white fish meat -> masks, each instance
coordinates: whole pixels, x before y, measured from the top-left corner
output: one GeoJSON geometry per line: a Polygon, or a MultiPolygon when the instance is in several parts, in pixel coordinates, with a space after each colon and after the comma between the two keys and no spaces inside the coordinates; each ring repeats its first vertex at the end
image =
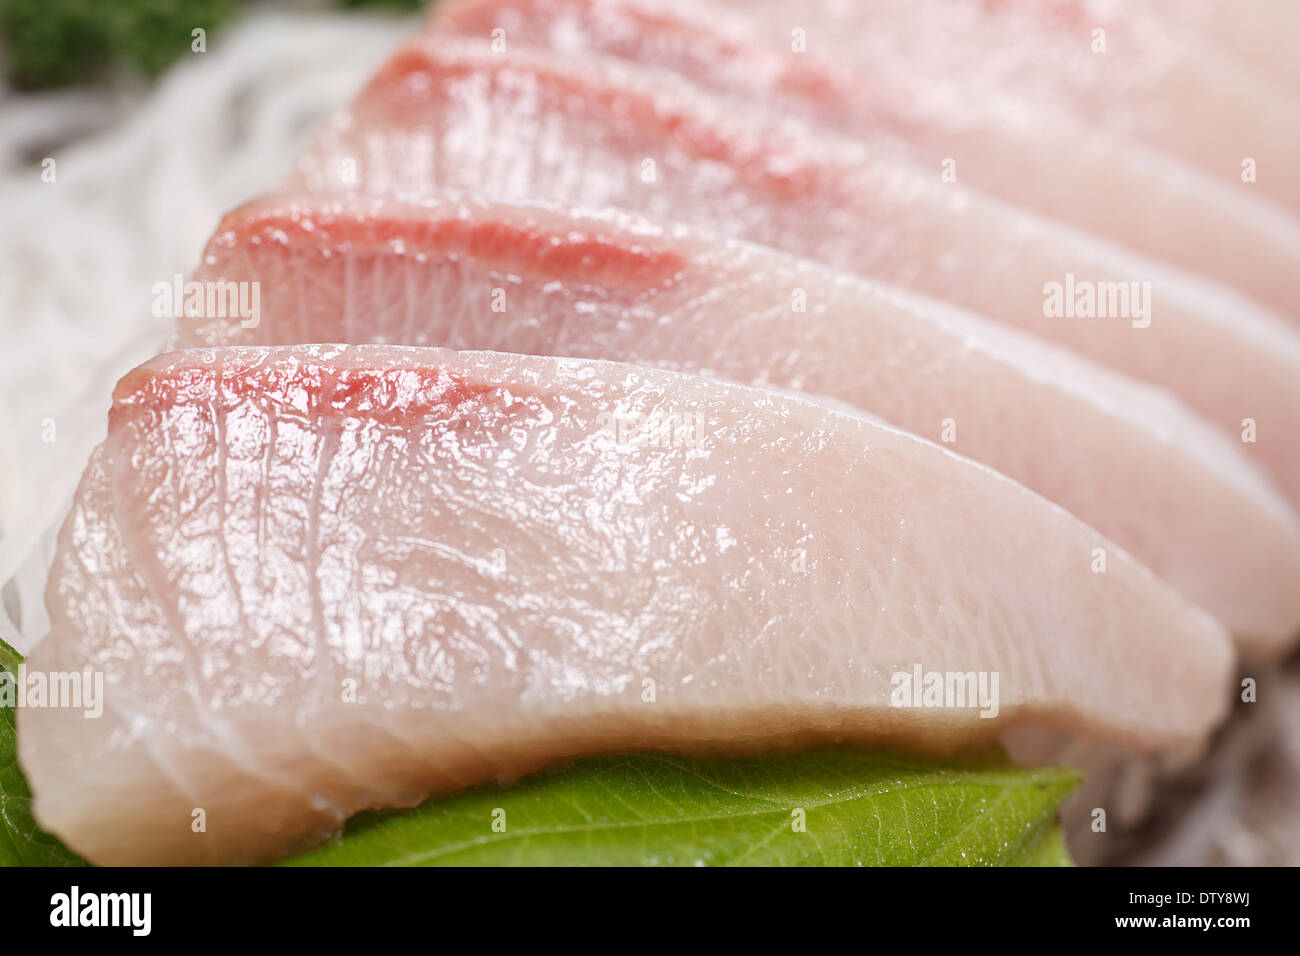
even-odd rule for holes
{"type": "MultiPolygon", "coordinates": [[[[1183,10],[1198,4],[1181,3],[1165,17],[1131,0],[869,0],[721,0],[720,5],[749,17],[777,41],[790,45],[793,30],[802,30],[808,50],[833,49],[862,61],[898,59],[925,74],[959,83],[972,100],[998,93],[1019,97],[1050,110],[1068,113],[1108,134],[1126,138],[1194,165],[1225,184],[1259,193],[1294,216],[1300,214],[1300,133],[1294,88],[1257,69],[1219,36],[1182,26],[1183,10]]],[[[1296,17],[1276,3],[1233,4],[1238,33],[1284,35],[1296,17]]]]}
{"type": "Polygon", "coordinates": [[[1300,389],[1300,334],[1294,325],[1224,289],[957,185],[942,184],[906,165],[878,158],[858,142],[750,112],[733,102],[720,101],[666,73],[650,73],[617,61],[521,51],[497,54],[481,43],[426,40],[399,49],[352,106],[334,119],[295,170],[293,187],[403,198],[455,193],[639,210],[657,220],[689,222],[720,236],[747,239],[939,298],[1059,344],[1137,379],[1167,388],[1242,442],[1243,449],[1267,468],[1293,504],[1300,504],[1300,389]]]}
{"type": "Polygon", "coordinates": [[[672,71],[708,89],[786,114],[812,120],[863,140],[876,153],[911,161],[940,182],[960,182],[1237,288],[1270,307],[1294,314],[1300,293],[1300,223],[1258,198],[1235,179],[1228,183],[1129,139],[1114,136],[1059,109],[992,91],[973,97],[960,75],[932,76],[897,58],[849,56],[816,43],[811,51],[794,50],[788,38],[702,4],[674,4],[656,0],[472,0],[437,5],[428,27],[434,35],[489,38],[501,30],[508,48],[544,47],[564,56],[605,54],[672,71]]]}
{"type": "Polygon", "coordinates": [[[1196,746],[1224,713],[1233,650],[1222,628],[1117,548],[1105,574],[1090,570],[1092,549],[1111,545],[1077,519],[1004,477],[905,433],[805,401],[698,377],[611,363],[407,348],[310,346],[177,352],[154,359],[118,383],[106,442],[94,453],[61,536],[47,596],[53,629],[26,661],[35,672],[95,670],[105,674],[104,715],[92,721],[70,708],[20,708],[18,744],[40,823],[97,864],[235,863],[271,859],[320,838],[361,808],[412,805],[428,794],[517,774],[572,753],[662,746],[732,750],[841,738],[945,749],[1032,724],[1057,724],[1140,751],[1196,746]],[[996,716],[971,707],[894,707],[891,674],[925,670],[999,674],[996,716]],[[205,811],[205,832],[192,828],[196,808],[205,811]]]}
{"type": "Polygon", "coordinates": [[[195,278],[206,283],[259,283],[262,315],[253,328],[236,316],[183,319],[178,346],[281,345],[315,342],[388,343],[631,361],[762,385],[794,388],[847,403],[994,468],[1063,506],[1113,540],[1231,628],[1249,654],[1280,654],[1300,630],[1300,534],[1294,514],[1235,443],[1153,388],[1142,387],[1088,361],[950,307],[746,243],[706,240],[681,227],[664,229],[626,213],[587,214],[535,204],[442,200],[417,203],[323,195],[270,196],[233,212],[218,228],[195,278]]]}

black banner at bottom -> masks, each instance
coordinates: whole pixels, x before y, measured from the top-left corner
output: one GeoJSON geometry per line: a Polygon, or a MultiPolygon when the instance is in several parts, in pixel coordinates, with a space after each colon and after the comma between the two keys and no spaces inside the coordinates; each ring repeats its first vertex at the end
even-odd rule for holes
{"type": "Polygon", "coordinates": [[[1132,937],[1184,939],[1193,934],[1226,943],[1259,928],[1282,929],[1293,920],[1282,911],[1294,886],[1294,870],[1126,869],[1031,870],[809,870],[702,872],[557,870],[247,869],[27,869],[0,871],[8,943],[18,945],[27,935],[80,936],[79,943],[159,940],[219,945],[223,943],[376,944],[376,934],[405,933],[432,946],[457,945],[440,934],[488,931],[482,942],[499,943],[512,932],[589,940],[592,945],[674,945],[696,942],[703,928],[728,940],[784,928],[816,938],[829,931],[850,933],[868,946],[892,938],[919,945],[949,945],[956,937],[1002,944],[1025,933],[1047,932],[1042,941],[1132,937]]]}

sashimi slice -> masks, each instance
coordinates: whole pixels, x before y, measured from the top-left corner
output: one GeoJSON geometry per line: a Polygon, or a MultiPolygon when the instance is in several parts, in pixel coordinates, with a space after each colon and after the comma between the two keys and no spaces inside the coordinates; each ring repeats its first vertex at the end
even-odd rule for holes
{"type": "Polygon", "coordinates": [[[1281,652],[1300,631],[1300,534],[1294,514],[1234,443],[1157,390],[1130,382],[1102,367],[950,307],[749,244],[701,239],[679,227],[666,229],[627,214],[590,215],[537,205],[441,200],[420,203],[314,195],[268,197],[229,214],[218,228],[195,278],[205,283],[259,283],[262,318],[254,328],[234,316],[182,319],[177,344],[182,347],[338,342],[425,345],[631,361],[751,383],[799,389],[845,402],[991,466],[1063,506],[1120,545],[1230,627],[1250,654],[1281,652]]]}
{"type": "MultiPolygon", "coordinates": [[[[1295,92],[1233,55],[1222,40],[1200,34],[1128,0],[1015,0],[991,3],[978,0],[721,0],[720,5],[749,17],[775,41],[789,46],[797,29],[811,57],[819,50],[834,50],[862,61],[902,61],[930,76],[957,84],[972,101],[996,92],[1023,98],[1050,110],[1068,112],[1100,130],[1176,156],[1226,184],[1258,193],[1295,215],[1300,214],[1300,129],[1295,92]],[[1243,178],[1245,161],[1252,161],[1250,181],[1243,178]]],[[[1291,16],[1257,9],[1238,14],[1262,31],[1284,31],[1291,16]]]]}
{"type": "Polygon", "coordinates": [[[861,143],[772,118],[711,97],[670,74],[592,58],[566,57],[514,49],[502,55],[479,43],[424,40],[398,50],[349,110],[336,116],[292,177],[300,189],[406,197],[451,192],[641,210],[656,219],[691,222],[721,236],[748,239],[931,295],[1046,338],[1136,378],[1165,387],[1243,441],[1244,449],[1268,467],[1293,504],[1300,504],[1300,389],[1300,334],[1282,319],[1227,291],[975,192],[877,157],[861,143]],[[1082,290],[1093,291],[1094,315],[1087,315],[1082,290]]]}
{"type": "Polygon", "coordinates": [[[1030,725],[1057,726],[1140,750],[1195,748],[1225,711],[1233,649],[1219,625],[1079,520],[1003,476],[906,433],[810,402],[699,377],[612,363],[414,348],[312,346],[184,351],[153,359],[118,383],[105,442],[93,455],[61,534],[48,594],[52,630],[27,659],[30,671],[102,671],[105,711],[97,720],[70,708],[20,708],[17,739],[39,822],[97,864],[243,862],[270,859],[324,836],[360,808],[411,805],[426,795],[521,773],[570,754],[651,747],[740,751],[833,738],[943,750],[1030,725]],[[900,706],[898,673],[997,673],[998,708],[900,706]],[[1109,550],[1106,572],[1092,571],[1094,548],[1109,550]]]}
{"type": "Polygon", "coordinates": [[[1236,184],[1227,184],[1134,143],[1112,137],[1061,112],[993,93],[975,98],[955,79],[936,80],[902,64],[824,51],[800,52],[744,19],[705,7],[638,0],[470,0],[436,6],[428,28],[436,35],[489,38],[501,30],[507,47],[540,46],[564,55],[607,54],[670,70],[714,91],[821,123],[868,142],[873,150],[912,161],[938,181],[958,181],[1239,288],[1272,308],[1295,310],[1300,289],[1300,224],[1236,184]]]}
{"type": "Polygon", "coordinates": [[[1236,0],[1199,0],[1195,4],[1180,0],[1146,0],[1165,21],[1185,31],[1194,31],[1205,43],[1226,49],[1241,62],[1288,89],[1300,100],[1300,60],[1296,48],[1296,38],[1300,36],[1300,5],[1293,0],[1257,0],[1244,4],[1236,0]]]}

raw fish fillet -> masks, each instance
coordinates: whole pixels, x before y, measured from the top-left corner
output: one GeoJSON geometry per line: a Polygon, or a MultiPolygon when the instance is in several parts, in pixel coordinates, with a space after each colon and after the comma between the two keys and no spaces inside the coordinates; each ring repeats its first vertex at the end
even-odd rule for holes
{"type": "Polygon", "coordinates": [[[1234,443],[1158,391],[1021,334],[943,305],[744,242],[703,240],[680,227],[665,229],[627,214],[590,215],[536,205],[445,200],[418,203],[312,195],[267,197],[226,216],[209,245],[198,280],[260,283],[262,316],[255,328],[245,328],[238,317],[183,319],[179,347],[333,342],[426,345],[630,361],[833,397],[938,443],[951,428],[949,449],[983,462],[1063,506],[1134,555],[1235,631],[1247,653],[1279,653],[1300,630],[1300,536],[1294,514],[1234,443]]]}
{"type": "Polygon", "coordinates": [[[697,377],[612,363],[411,348],[310,346],[177,352],[151,360],[118,383],[105,442],[94,454],[61,534],[48,591],[51,631],[27,659],[32,671],[102,670],[106,710],[98,720],[69,708],[19,709],[19,747],[40,823],[97,864],[233,863],[271,859],[322,837],[360,808],[412,805],[426,795],[524,772],[573,753],[657,747],[751,750],[836,738],[944,749],[1041,722],[1142,750],[1196,746],[1224,713],[1233,654],[1226,632],[1152,574],[1066,512],[998,474],[908,434],[803,400],[697,377]],[[990,719],[971,708],[891,707],[891,674],[924,670],[998,673],[1000,709],[990,719]],[[1089,569],[1095,547],[1111,552],[1105,574],[1089,569]],[[201,807],[207,830],[191,827],[201,807]]]}
{"type": "MultiPolygon", "coordinates": [[[[777,42],[790,46],[793,29],[804,30],[810,57],[823,48],[866,61],[902,60],[921,73],[957,84],[972,101],[997,92],[1018,97],[1047,109],[1068,113],[1099,130],[1167,153],[1198,167],[1225,184],[1258,193],[1297,216],[1300,212],[1300,127],[1295,90],[1240,58],[1221,37],[1181,26],[1182,10],[1197,3],[1178,3],[1179,13],[1161,17],[1130,0],[869,0],[722,0],[720,5],[751,18],[777,42]],[[1242,182],[1243,160],[1255,161],[1255,182],[1242,182]],[[1104,30],[1104,50],[1093,51],[1102,38],[1093,31],[1104,30]]],[[[1294,62],[1295,34],[1286,32],[1297,16],[1272,4],[1235,3],[1240,31],[1287,36],[1290,57],[1294,62]]]]}
{"type": "Polygon", "coordinates": [[[1205,42],[1226,49],[1240,62],[1290,90],[1293,96],[1300,97],[1300,59],[1296,50],[1296,39],[1300,34],[1300,5],[1293,0],[1254,0],[1246,5],[1236,0],[1199,0],[1196,4],[1182,0],[1146,0],[1167,22],[1175,24],[1180,30],[1193,31],[1205,42]]]}
{"type": "Polygon", "coordinates": [[[310,190],[408,197],[450,192],[640,210],[653,218],[693,223],[723,237],[747,239],[930,295],[1046,338],[1140,380],[1163,386],[1227,430],[1270,470],[1292,503],[1300,505],[1300,334],[1292,325],[1224,289],[962,187],[876,156],[861,143],[774,118],[710,96],[669,73],[643,70],[615,61],[513,50],[499,55],[480,43],[425,40],[398,50],[349,110],[337,115],[296,169],[294,185],[310,190]]]}
{"type": "Polygon", "coordinates": [[[829,126],[868,143],[875,152],[911,161],[937,181],[958,181],[1240,289],[1273,308],[1294,311],[1300,294],[1300,224],[1234,182],[1209,176],[1148,148],[1108,135],[1056,109],[991,92],[975,98],[957,79],[929,77],[906,64],[879,58],[850,57],[825,51],[793,52],[788,38],[777,38],[748,21],[698,4],[669,4],[654,0],[472,0],[435,6],[428,28],[436,35],[488,38],[499,28],[509,45],[545,47],[562,55],[605,54],[671,70],[714,91],[829,126]]]}

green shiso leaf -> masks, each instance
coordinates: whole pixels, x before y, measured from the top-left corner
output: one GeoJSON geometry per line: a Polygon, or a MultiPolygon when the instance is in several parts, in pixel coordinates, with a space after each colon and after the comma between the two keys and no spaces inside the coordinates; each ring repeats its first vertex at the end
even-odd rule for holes
{"type": "Polygon", "coordinates": [[[1070,867],[1074,865],[1067,848],[1060,825],[1053,825],[1034,846],[1028,849],[1023,859],[1019,860],[1017,865],[1029,867],[1070,867]]]}
{"type": "MultiPolygon", "coordinates": [[[[14,708],[0,705],[0,866],[67,866],[84,865],[84,861],[38,827],[31,812],[31,794],[17,759],[14,708]]],[[[0,682],[15,680],[22,656],[6,643],[0,639],[0,673],[0,682]]]]}
{"type": "Polygon", "coordinates": [[[581,759],[566,768],[529,777],[509,788],[483,788],[403,812],[365,814],[353,819],[340,837],[286,863],[305,866],[520,865],[1071,865],[1056,823],[1057,808],[1079,782],[1076,772],[1063,768],[1015,769],[997,752],[940,761],[886,752],[828,749],[788,756],[737,760],[694,760],[655,754],[581,759]]]}

